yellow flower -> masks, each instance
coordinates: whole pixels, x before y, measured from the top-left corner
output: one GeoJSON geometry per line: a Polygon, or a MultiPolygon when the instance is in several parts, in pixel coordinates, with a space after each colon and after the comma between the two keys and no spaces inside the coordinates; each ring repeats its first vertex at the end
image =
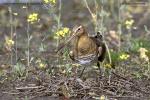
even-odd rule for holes
{"type": "Polygon", "coordinates": [[[27,6],[22,6],[23,9],[27,8],[27,6]]]}
{"type": "Polygon", "coordinates": [[[61,30],[60,30],[58,35],[62,36],[63,38],[65,34],[62,30],[61,30]]]}
{"type": "Polygon", "coordinates": [[[36,64],[37,63],[39,68],[41,69],[45,69],[47,66],[46,62],[45,64],[41,59],[37,59],[39,60],[36,60],[36,64]]]}
{"type": "Polygon", "coordinates": [[[131,56],[127,54],[122,54],[118,57],[122,60],[125,60],[129,58],[131,56]]]}
{"type": "Polygon", "coordinates": [[[39,64],[39,68],[44,69],[46,68],[46,64],[41,62],[39,64]]]}
{"type": "Polygon", "coordinates": [[[112,68],[111,64],[108,64],[108,63],[103,66],[107,68],[112,68]]]}
{"type": "Polygon", "coordinates": [[[17,16],[19,14],[17,13],[13,13],[13,15],[17,16]]]}
{"type": "Polygon", "coordinates": [[[60,31],[56,32],[56,34],[58,37],[62,36],[60,37],[64,37],[65,34],[64,33],[61,29],[60,31]]]}
{"type": "Polygon", "coordinates": [[[54,38],[65,37],[69,32],[70,34],[70,32],[69,28],[66,28],[66,27],[62,29],[57,32],[56,33],[56,37],[54,38]]]}
{"type": "Polygon", "coordinates": [[[105,100],[106,99],[104,95],[101,95],[100,100],[105,100]]]}
{"type": "Polygon", "coordinates": [[[39,20],[38,15],[38,13],[33,13],[29,15],[27,19],[28,22],[32,24],[39,20]]]}
{"type": "Polygon", "coordinates": [[[125,23],[127,29],[131,29],[132,26],[134,22],[134,20],[132,19],[128,20],[126,20],[125,23]]]}
{"type": "Polygon", "coordinates": [[[45,4],[46,3],[49,3],[49,0],[43,0],[45,4]]]}
{"type": "Polygon", "coordinates": [[[9,48],[10,48],[14,45],[14,41],[9,37],[6,37],[5,40],[5,45],[9,48]]]}
{"type": "Polygon", "coordinates": [[[140,58],[146,60],[144,61],[149,61],[149,59],[147,55],[146,56],[146,52],[148,52],[148,50],[144,48],[140,48],[139,50],[140,54],[140,58]]]}
{"type": "Polygon", "coordinates": [[[126,20],[125,24],[128,25],[132,25],[134,22],[134,20],[132,19],[130,20],[126,20]]]}
{"type": "Polygon", "coordinates": [[[43,0],[44,3],[48,4],[49,3],[56,4],[56,0],[43,0]]]}
{"type": "Polygon", "coordinates": [[[68,33],[69,32],[69,28],[66,28],[66,26],[63,30],[64,33],[68,33]]]}

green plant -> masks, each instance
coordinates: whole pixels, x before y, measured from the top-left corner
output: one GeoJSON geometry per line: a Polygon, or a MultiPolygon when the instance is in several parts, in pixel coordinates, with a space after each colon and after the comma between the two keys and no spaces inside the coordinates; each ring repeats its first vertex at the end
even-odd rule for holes
{"type": "Polygon", "coordinates": [[[15,76],[19,77],[23,77],[26,73],[26,69],[25,65],[24,65],[21,63],[17,63],[17,64],[13,66],[13,72],[15,76]]]}
{"type": "Polygon", "coordinates": [[[39,52],[43,52],[46,51],[47,46],[44,44],[42,42],[38,49],[39,52]]]}

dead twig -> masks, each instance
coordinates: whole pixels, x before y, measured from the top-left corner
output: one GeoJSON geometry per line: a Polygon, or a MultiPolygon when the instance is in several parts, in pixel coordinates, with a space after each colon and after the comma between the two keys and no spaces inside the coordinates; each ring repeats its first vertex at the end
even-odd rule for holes
{"type": "Polygon", "coordinates": [[[43,88],[45,86],[38,86],[30,87],[26,86],[24,87],[17,87],[14,89],[20,90],[33,89],[43,88]]]}
{"type": "Polygon", "coordinates": [[[3,92],[1,93],[8,94],[15,95],[19,95],[21,93],[16,92],[18,93],[12,92],[3,92]]]}
{"type": "Polygon", "coordinates": [[[141,99],[141,98],[133,96],[108,96],[111,98],[129,98],[132,99],[130,98],[135,99],[138,100],[136,99],[141,99]]]}

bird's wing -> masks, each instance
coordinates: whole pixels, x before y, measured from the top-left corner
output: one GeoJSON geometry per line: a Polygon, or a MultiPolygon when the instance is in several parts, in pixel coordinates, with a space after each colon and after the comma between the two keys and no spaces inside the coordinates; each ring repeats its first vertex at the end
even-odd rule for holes
{"type": "Polygon", "coordinates": [[[90,37],[96,44],[98,47],[102,45],[101,44],[102,40],[96,37],[90,37]]]}
{"type": "Polygon", "coordinates": [[[102,43],[102,45],[98,47],[99,52],[98,61],[102,62],[104,60],[106,53],[106,47],[104,43],[102,43]]]}
{"type": "Polygon", "coordinates": [[[106,53],[106,48],[105,44],[102,39],[103,38],[98,36],[100,35],[97,35],[93,37],[90,37],[96,44],[98,48],[98,61],[102,62],[104,60],[106,53]]]}

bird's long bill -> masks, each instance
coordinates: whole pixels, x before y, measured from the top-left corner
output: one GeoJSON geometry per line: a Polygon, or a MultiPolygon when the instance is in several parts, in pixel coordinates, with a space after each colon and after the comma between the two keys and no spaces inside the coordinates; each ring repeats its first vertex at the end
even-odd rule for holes
{"type": "Polygon", "coordinates": [[[76,36],[75,33],[72,33],[72,34],[69,38],[65,43],[66,44],[67,44],[76,36]]]}
{"type": "Polygon", "coordinates": [[[72,33],[72,34],[62,46],[58,48],[57,53],[63,48],[75,37],[75,33],[72,33]]]}

